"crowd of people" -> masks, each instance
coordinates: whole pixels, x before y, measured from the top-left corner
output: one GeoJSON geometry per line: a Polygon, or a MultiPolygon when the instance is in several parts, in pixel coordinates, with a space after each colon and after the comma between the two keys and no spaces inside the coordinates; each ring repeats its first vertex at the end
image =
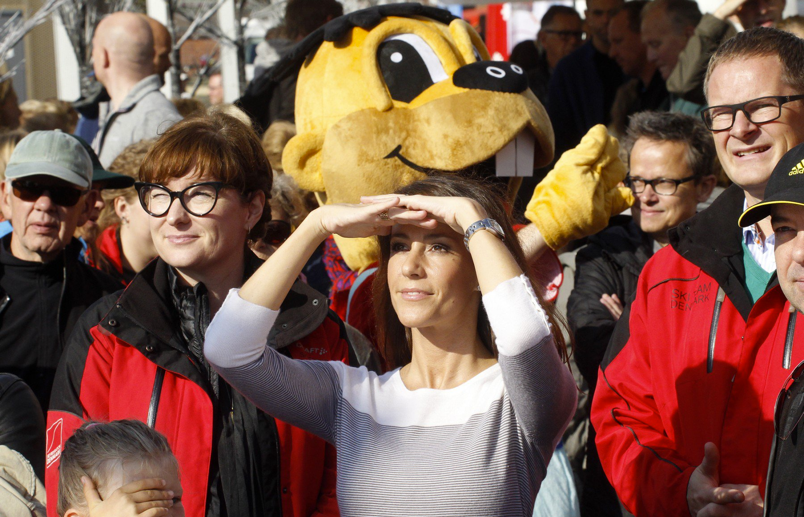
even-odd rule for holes
{"type": "MultiPolygon", "coordinates": [[[[209,106],[166,98],[160,90],[169,65],[170,33],[160,23],[140,13],[116,12],[99,21],[91,41],[95,83],[78,101],[18,100],[8,79],[0,87],[0,515],[49,517],[486,515],[505,516],[804,516],[804,452],[796,447],[804,408],[804,327],[796,318],[804,308],[804,42],[800,17],[781,20],[785,0],[727,0],[709,15],[692,0],[588,0],[584,13],[559,4],[546,10],[537,39],[517,44],[503,73],[524,74],[555,135],[555,159],[513,191],[468,171],[438,173],[344,205],[300,188],[282,166],[283,149],[295,135],[296,76],[272,73],[278,60],[310,49],[309,38],[344,30],[342,6],[336,0],[290,0],[284,26],[270,31],[258,49],[258,73],[237,104],[225,104],[220,71],[209,77],[209,106]],[[376,238],[379,258],[369,271],[349,271],[333,239],[376,238]],[[556,227],[566,223],[576,197],[607,216],[573,227],[560,242],[529,223],[550,214],[556,227]],[[558,298],[545,287],[543,254],[573,259],[574,276],[558,298]],[[613,178],[604,171],[622,171],[620,188],[634,204],[620,216],[596,185],[613,178]],[[352,295],[370,277],[365,314],[350,315],[352,295]],[[585,181],[590,190],[567,191],[585,181]]],[[[398,64],[418,37],[394,33],[388,59],[398,64]]],[[[493,89],[464,82],[463,88],[493,89]]]]}

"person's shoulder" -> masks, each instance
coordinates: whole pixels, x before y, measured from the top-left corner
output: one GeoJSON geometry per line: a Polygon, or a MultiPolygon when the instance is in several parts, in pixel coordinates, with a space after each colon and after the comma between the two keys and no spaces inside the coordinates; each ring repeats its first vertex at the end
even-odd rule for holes
{"type": "Polygon", "coordinates": [[[82,276],[93,281],[103,294],[106,295],[113,293],[122,289],[123,285],[117,280],[110,275],[98,269],[83,262],[78,261],[75,266],[81,272],[82,276]]]}
{"type": "Polygon", "coordinates": [[[585,248],[609,250],[616,251],[624,249],[636,249],[643,239],[643,233],[635,223],[631,220],[622,224],[612,225],[598,233],[590,237],[585,248]]]}
{"type": "Polygon", "coordinates": [[[104,295],[88,306],[86,310],[81,315],[76,326],[88,330],[98,324],[109,312],[113,308],[123,292],[123,288],[114,292],[104,295]]]}
{"type": "Polygon", "coordinates": [[[587,66],[594,54],[594,48],[590,42],[587,42],[560,60],[555,67],[554,74],[562,74],[574,71],[579,67],[587,66]]]}

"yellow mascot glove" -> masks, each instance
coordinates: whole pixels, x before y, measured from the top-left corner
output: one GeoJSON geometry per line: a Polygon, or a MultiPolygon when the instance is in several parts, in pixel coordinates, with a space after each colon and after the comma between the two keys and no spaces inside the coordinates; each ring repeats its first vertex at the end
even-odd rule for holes
{"type": "Polygon", "coordinates": [[[634,197],[629,188],[617,186],[626,176],[626,167],[618,157],[619,145],[616,139],[608,135],[604,125],[595,125],[584,137],[578,146],[564,153],[557,162],[554,168],[536,188],[524,214],[539,230],[548,246],[553,250],[557,250],[572,240],[597,233],[606,227],[611,216],[618,214],[633,204],[634,197]]]}

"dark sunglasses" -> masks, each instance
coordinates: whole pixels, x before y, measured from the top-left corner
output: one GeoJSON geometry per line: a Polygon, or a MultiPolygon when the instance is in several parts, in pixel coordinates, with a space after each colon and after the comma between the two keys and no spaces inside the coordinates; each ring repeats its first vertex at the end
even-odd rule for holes
{"type": "Polygon", "coordinates": [[[13,194],[18,198],[27,202],[34,202],[47,192],[47,195],[54,204],[65,207],[70,207],[75,206],[82,196],[89,191],[81,190],[67,186],[45,185],[29,180],[15,180],[11,182],[13,194]]]}
{"type": "Polygon", "coordinates": [[[776,435],[782,440],[786,440],[796,428],[804,415],[804,386],[796,383],[804,369],[804,361],[793,370],[785,382],[777,398],[774,417],[774,427],[776,435]]]}

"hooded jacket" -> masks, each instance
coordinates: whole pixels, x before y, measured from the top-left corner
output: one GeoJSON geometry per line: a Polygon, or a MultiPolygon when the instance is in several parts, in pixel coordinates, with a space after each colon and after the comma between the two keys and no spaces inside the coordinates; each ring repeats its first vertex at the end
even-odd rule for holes
{"type": "Polygon", "coordinates": [[[779,390],[793,367],[804,358],[804,324],[796,325],[796,313],[789,313],[783,293],[774,281],[753,306],[746,290],[741,241],[742,233],[736,222],[742,210],[744,194],[736,185],[726,190],[710,207],[669,232],[670,244],[650,258],[639,278],[635,300],[620,319],[602,364],[591,414],[601,463],[625,507],[636,515],[688,515],[686,492],[690,476],[703,459],[705,442],[713,442],[720,451],[719,475],[721,484],[752,484],[764,491],[773,433],[773,409],[779,390]]]}
{"type": "MultiPolygon", "coordinates": [[[[224,383],[214,383],[185,344],[182,316],[175,306],[168,265],[158,258],[139,273],[120,297],[105,297],[82,316],[58,371],[47,423],[46,484],[50,502],[49,515],[55,515],[59,460],[64,442],[84,421],[135,418],[147,423],[166,436],[179,463],[184,494],[183,500],[187,517],[203,517],[209,509],[207,502],[224,501],[226,515],[283,516],[338,515],[335,493],[335,448],[316,437],[264,414],[224,383]]],[[[268,337],[271,346],[296,359],[346,360],[350,357],[346,332],[341,321],[328,309],[326,297],[298,281],[283,303],[276,331],[268,337]]],[[[248,276],[261,263],[249,252],[246,267],[248,276]]]]}

